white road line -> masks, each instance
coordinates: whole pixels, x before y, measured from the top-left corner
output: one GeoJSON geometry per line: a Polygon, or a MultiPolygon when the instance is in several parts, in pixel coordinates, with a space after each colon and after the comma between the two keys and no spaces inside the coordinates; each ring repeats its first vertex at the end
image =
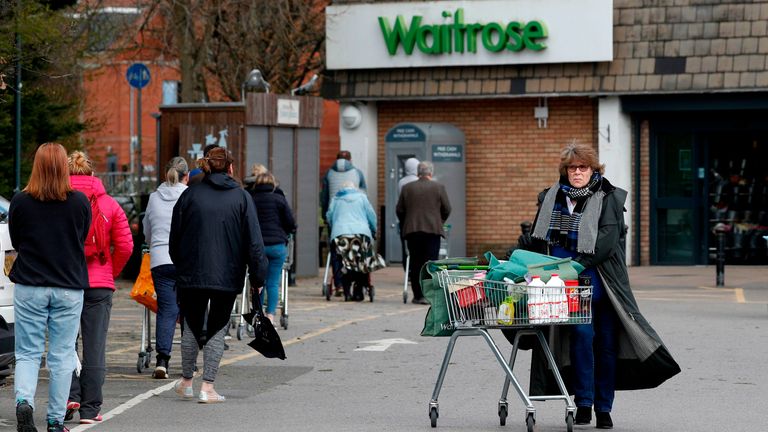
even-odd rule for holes
{"type": "MultiPolygon", "coordinates": [[[[132,408],[153,396],[159,395],[167,391],[172,390],[174,385],[177,380],[172,380],[171,382],[138,395],[109,411],[103,415],[103,421],[97,424],[79,425],[70,429],[71,432],[78,432],[86,430],[104,423],[110,419],[132,408]]],[[[289,346],[321,335],[351,324],[358,322],[371,320],[387,316],[400,315],[413,312],[424,312],[424,308],[414,308],[397,312],[393,312],[379,315],[371,315],[349,320],[342,321],[330,326],[288,340],[283,343],[284,346],[289,346]]],[[[256,351],[221,361],[220,365],[225,366],[261,355],[256,351]]]]}

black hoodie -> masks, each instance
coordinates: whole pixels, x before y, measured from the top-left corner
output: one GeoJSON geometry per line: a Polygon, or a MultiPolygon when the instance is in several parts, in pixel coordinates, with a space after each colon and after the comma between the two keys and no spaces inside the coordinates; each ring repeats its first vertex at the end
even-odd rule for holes
{"type": "Polygon", "coordinates": [[[203,181],[186,189],[174,206],[169,241],[169,252],[177,271],[177,285],[180,290],[193,289],[207,289],[238,293],[242,290],[247,265],[251,286],[260,287],[264,285],[267,263],[259,224],[252,198],[234,179],[222,172],[206,175],[203,181]]]}

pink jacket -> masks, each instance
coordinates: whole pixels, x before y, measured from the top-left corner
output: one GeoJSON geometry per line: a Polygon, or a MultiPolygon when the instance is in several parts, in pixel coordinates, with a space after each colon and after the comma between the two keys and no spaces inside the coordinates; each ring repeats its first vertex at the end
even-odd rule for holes
{"type": "Polygon", "coordinates": [[[133,241],[132,236],[125,212],[111,196],[107,195],[101,180],[97,177],[85,175],[71,175],[70,180],[72,187],[90,197],[93,193],[97,196],[99,208],[107,218],[107,227],[110,233],[110,243],[112,247],[112,253],[107,255],[107,262],[103,265],[95,258],[88,259],[87,264],[90,288],[108,288],[115,290],[114,280],[119,274],[130,257],[133,250],[133,241]]]}

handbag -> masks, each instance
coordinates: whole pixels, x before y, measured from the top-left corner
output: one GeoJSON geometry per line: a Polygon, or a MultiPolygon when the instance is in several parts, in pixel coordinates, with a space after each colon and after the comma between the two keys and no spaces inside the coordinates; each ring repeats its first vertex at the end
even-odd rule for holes
{"type": "Polygon", "coordinates": [[[284,360],[286,359],[285,351],[280,338],[271,321],[263,313],[261,301],[259,293],[254,290],[252,294],[253,300],[256,304],[252,306],[251,311],[242,316],[254,327],[254,339],[247,344],[266,358],[278,358],[284,360]]]}
{"type": "Polygon", "coordinates": [[[146,253],[142,256],[142,260],[138,276],[130,293],[130,297],[137,302],[143,305],[152,311],[156,313],[158,308],[156,294],[150,268],[150,253],[146,253]]]}

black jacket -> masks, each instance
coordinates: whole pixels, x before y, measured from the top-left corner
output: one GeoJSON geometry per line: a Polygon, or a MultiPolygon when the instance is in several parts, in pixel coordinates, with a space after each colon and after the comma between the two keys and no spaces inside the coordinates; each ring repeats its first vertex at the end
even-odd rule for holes
{"type": "MultiPolygon", "coordinates": [[[[595,267],[619,319],[619,353],[616,370],[616,390],[627,390],[653,388],[682,371],[658,335],[641,313],[631,289],[626,262],[623,239],[625,235],[624,222],[624,208],[627,192],[610,184],[607,179],[603,179],[602,188],[605,193],[602,210],[598,224],[598,233],[594,254],[581,254],[574,259],[586,267],[595,267]]],[[[569,326],[552,326],[548,340],[567,386],[570,386],[571,371],[569,353],[569,326]]],[[[530,391],[532,395],[550,394],[557,389],[542,352],[536,348],[532,359],[530,391]]],[[[548,253],[547,242],[533,239],[538,249],[543,248],[548,253]]],[[[538,204],[540,208],[547,190],[539,194],[538,204]]],[[[513,332],[504,332],[509,339],[513,332]]]]}
{"type": "Polygon", "coordinates": [[[25,192],[17,193],[11,200],[9,211],[9,232],[12,244],[18,254],[9,276],[13,282],[25,285],[77,289],[84,289],[89,287],[88,273],[84,251],[84,243],[91,221],[91,206],[85,195],[77,191],[68,192],[66,201],[38,201],[25,192]]]}
{"type": "Polygon", "coordinates": [[[187,188],[179,198],[173,210],[169,242],[169,252],[177,271],[177,286],[181,289],[206,289],[237,293],[242,290],[247,265],[252,288],[263,286],[266,274],[267,265],[261,233],[253,201],[234,179],[221,173],[207,175],[202,182],[187,188]]]}
{"type": "Polygon", "coordinates": [[[247,184],[246,189],[251,195],[255,204],[261,230],[263,241],[265,245],[273,245],[286,243],[288,239],[288,234],[296,232],[296,223],[294,217],[285,197],[280,189],[267,184],[258,185],[252,184],[247,184]]]}

